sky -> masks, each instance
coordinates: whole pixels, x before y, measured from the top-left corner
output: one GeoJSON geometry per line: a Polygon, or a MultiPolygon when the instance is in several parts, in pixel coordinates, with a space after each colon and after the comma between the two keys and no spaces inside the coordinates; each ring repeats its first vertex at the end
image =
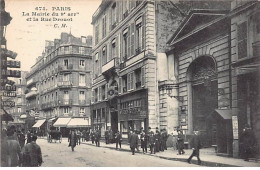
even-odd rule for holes
{"type": "Polygon", "coordinates": [[[44,49],[45,45],[45,40],[53,40],[60,37],[61,32],[71,32],[71,34],[77,37],[92,35],[93,33],[93,28],[91,24],[92,16],[97,9],[101,2],[101,0],[5,0],[6,11],[10,13],[12,19],[10,23],[6,29],[7,49],[15,52],[18,54],[15,60],[21,61],[21,71],[30,71],[31,66],[35,64],[37,57],[41,55],[44,49]],[[54,21],[53,17],[61,19],[67,19],[70,21],[54,21]],[[53,21],[41,21],[41,17],[49,19],[53,21]],[[52,16],[54,12],[61,16],[52,16]],[[62,24],[66,24],[65,27],[62,28],[62,24]],[[50,16],[45,16],[48,12],[50,16]],[[70,14],[75,16],[67,16],[70,14]],[[72,21],[69,19],[72,18],[72,21]]]}

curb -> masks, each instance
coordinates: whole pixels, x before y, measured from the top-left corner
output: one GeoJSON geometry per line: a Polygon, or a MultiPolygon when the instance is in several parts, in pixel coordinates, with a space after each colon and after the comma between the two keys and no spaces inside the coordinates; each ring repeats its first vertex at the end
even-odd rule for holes
{"type": "MultiPolygon", "coordinates": [[[[231,165],[227,164],[214,162],[206,161],[202,161],[201,164],[201,166],[212,167],[242,167],[240,166],[231,165]]],[[[144,154],[144,155],[156,157],[167,160],[178,161],[183,162],[187,162],[187,159],[181,158],[172,158],[161,156],[159,156],[152,154],[153,155],[149,154],[144,154]]],[[[107,146],[99,146],[103,148],[108,148],[108,149],[120,151],[127,152],[131,152],[129,148],[129,150],[125,149],[118,149],[107,146]]],[[[88,146],[95,146],[96,148],[95,144],[83,143],[82,144],[90,145],[88,146]]],[[[193,164],[197,164],[197,161],[195,160],[191,160],[192,165],[193,164]]],[[[137,152],[136,153],[141,154],[143,153],[139,151],[135,151],[137,152]]],[[[188,162],[187,165],[189,165],[188,162]]]]}

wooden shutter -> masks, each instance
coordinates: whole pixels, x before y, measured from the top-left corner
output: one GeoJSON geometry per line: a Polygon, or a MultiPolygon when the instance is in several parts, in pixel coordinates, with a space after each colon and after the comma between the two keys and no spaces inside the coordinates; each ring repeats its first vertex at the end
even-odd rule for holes
{"type": "Polygon", "coordinates": [[[135,32],[135,24],[133,23],[131,24],[130,33],[130,37],[131,41],[130,39],[131,43],[130,45],[131,47],[130,46],[131,50],[130,56],[133,56],[135,53],[135,49],[134,45],[135,39],[135,34],[134,36],[135,32]]]}
{"type": "Polygon", "coordinates": [[[127,52],[127,58],[131,56],[131,45],[130,38],[131,32],[130,31],[130,27],[128,28],[127,39],[127,49],[128,47],[127,52]]]}
{"type": "Polygon", "coordinates": [[[127,76],[127,91],[131,90],[130,89],[130,73],[128,73],[127,76]]]}
{"type": "Polygon", "coordinates": [[[238,59],[244,58],[247,57],[247,22],[242,22],[244,23],[238,24],[237,30],[238,44],[238,59]]]}
{"type": "Polygon", "coordinates": [[[144,87],[145,85],[145,67],[142,67],[141,70],[141,87],[144,87]]]}
{"type": "Polygon", "coordinates": [[[142,19],[142,47],[140,48],[144,49],[145,45],[145,14],[143,14],[142,19]]]}
{"type": "Polygon", "coordinates": [[[109,29],[111,32],[112,28],[112,14],[113,8],[111,6],[110,10],[109,19],[109,29]]]}
{"type": "Polygon", "coordinates": [[[122,77],[119,77],[119,82],[118,93],[121,94],[122,92],[122,77]]]}
{"type": "Polygon", "coordinates": [[[108,84],[106,84],[105,87],[105,99],[107,99],[108,86],[108,84]]]}

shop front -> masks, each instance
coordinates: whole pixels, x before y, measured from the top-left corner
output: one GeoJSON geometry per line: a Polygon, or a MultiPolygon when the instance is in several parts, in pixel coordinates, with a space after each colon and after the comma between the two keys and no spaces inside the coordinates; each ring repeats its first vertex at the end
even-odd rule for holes
{"type": "Polygon", "coordinates": [[[147,96],[147,90],[142,90],[136,93],[131,93],[131,96],[124,96],[120,98],[119,103],[118,117],[118,121],[120,125],[120,131],[122,132],[122,136],[123,138],[127,138],[130,130],[135,130],[139,132],[140,132],[141,127],[142,129],[143,127],[146,132],[148,128],[148,117],[147,96]]]}
{"type": "Polygon", "coordinates": [[[104,102],[97,103],[93,105],[91,105],[91,129],[96,130],[96,129],[100,129],[101,131],[101,135],[103,136],[106,129],[111,126],[111,123],[109,117],[109,109],[107,101],[102,101],[104,102]]]}

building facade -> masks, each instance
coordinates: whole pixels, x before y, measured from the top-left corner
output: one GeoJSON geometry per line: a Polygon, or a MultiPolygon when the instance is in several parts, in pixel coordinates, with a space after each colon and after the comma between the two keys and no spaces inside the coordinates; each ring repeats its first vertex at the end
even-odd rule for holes
{"type": "Polygon", "coordinates": [[[56,39],[53,41],[46,41],[45,49],[41,56],[37,58],[35,65],[32,66],[30,72],[26,78],[28,93],[26,94],[27,104],[27,110],[30,116],[34,116],[38,119],[48,119],[56,117],[89,117],[89,110],[91,91],[91,79],[92,61],[91,52],[92,38],[91,36],[78,38],[69,33],[61,33],[60,39],[56,39]]]}
{"type": "Polygon", "coordinates": [[[91,112],[92,124],[94,128],[101,128],[101,131],[110,128],[115,132],[118,130],[122,132],[124,137],[126,137],[130,129],[139,131],[142,126],[146,131],[149,125],[153,129],[160,126],[160,128],[167,128],[165,116],[159,114],[159,93],[157,84],[157,80],[162,77],[164,68],[159,67],[156,60],[161,57],[166,57],[165,48],[167,36],[174,31],[169,29],[169,25],[177,25],[180,21],[180,17],[176,15],[175,18],[169,15],[167,3],[154,1],[103,1],[93,16],[92,22],[94,30],[92,57],[93,55],[93,76],[91,112]]]}
{"type": "Polygon", "coordinates": [[[29,73],[25,71],[21,71],[21,78],[11,79],[15,82],[16,90],[16,96],[12,97],[11,97],[8,99],[15,102],[15,106],[14,107],[6,108],[6,111],[10,114],[11,114],[14,120],[14,121],[9,123],[10,125],[14,125],[21,130],[22,129],[27,129],[27,127],[25,125],[26,117],[27,119],[26,112],[26,100],[25,96],[26,88],[26,81],[25,77],[29,73]]]}
{"type": "Polygon", "coordinates": [[[253,1],[231,1],[231,10],[194,10],[190,12],[173,35],[168,42],[170,48],[167,54],[169,80],[168,81],[175,89],[171,95],[175,95],[178,100],[179,111],[178,112],[179,125],[185,132],[187,136],[191,135],[193,131],[200,131],[204,147],[216,146],[218,154],[225,154],[237,157],[242,154],[241,135],[246,123],[250,125],[257,139],[258,146],[259,144],[259,103],[259,66],[259,19],[259,2],[253,1]]]}

